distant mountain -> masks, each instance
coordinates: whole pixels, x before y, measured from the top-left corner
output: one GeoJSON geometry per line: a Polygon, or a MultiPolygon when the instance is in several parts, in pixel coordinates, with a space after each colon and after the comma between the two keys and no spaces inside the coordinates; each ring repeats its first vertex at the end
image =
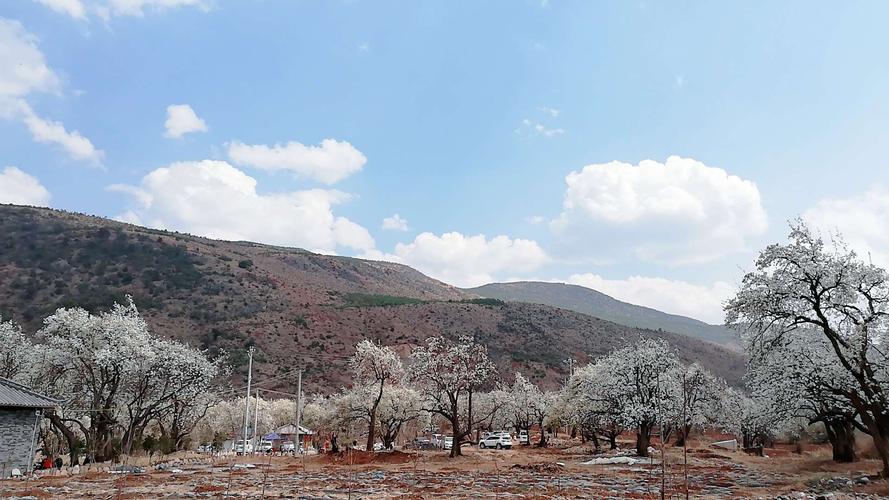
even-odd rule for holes
{"type": "Polygon", "coordinates": [[[472,335],[487,346],[502,378],[509,380],[517,370],[544,387],[556,388],[566,376],[565,358],[572,357],[583,363],[642,337],[662,338],[674,345],[683,361],[697,361],[735,385],[744,371],[744,360],[738,353],[682,335],[634,328],[551,306],[484,299],[428,277],[405,265],[312,253],[304,250],[251,243],[213,240],[185,234],[150,229],[91,216],[46,209],[0,205],[0,316],[17,321],[30,334],[40,328],[42,319],[59,307],[79,306],[100,311],[129,293],[155,332],[213,352],[225,351],[234,368],[233,382],[239,383],[246,371],[245,347],[255,344],[254,381],[265,388],[295,389],[298,366],[305,367],[303,382],[309,391],[333,391],[349,383],[348,359],[358,341],[367,338],[395,347],[403,356],[429,336],[472,335]]]}
{"type": "Polygon", "coordinates": [[[677,333],[735,348],[737,347],[737,338],[729,329],[722,325],[713,325],[688,317],[666,313],[658,310],[621,301],[598,291],[577,285],[541,282],[513,282],[488,284],[475,288],[465,289],[466,292],[483,297],[503,300],[543,304],[583,313],[627,326],[677,333]]]}

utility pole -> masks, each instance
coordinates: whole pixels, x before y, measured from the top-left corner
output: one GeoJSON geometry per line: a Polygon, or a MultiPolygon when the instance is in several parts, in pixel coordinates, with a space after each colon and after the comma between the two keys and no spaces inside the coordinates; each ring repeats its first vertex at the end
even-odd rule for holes
{"type": "Polygon", "coordinates": [[[252,454],[256,456],[257,448],[257,443],[258,419],[259,391],[258,387],[255,392],[255,399],[256,397],[254,408],[254,422],[252,443],[253,447],[252,454]]]}
{"type": "Polygon", "coordinates": [[[301,403],[301,391],[302,371],[301,367],[298,372],[298,385],[296,407],[296,436],[294,446],[294,454],[300,453],[300,449],[302,444],[302,441],[300,437],[301,403]]]}
{"type": "Polygon", "coordinates": [[[247,434],[249,418],[249,414],[250,400],[249,402],[252,377],[252,367],[253,355],[255,351],[255,347],[251,345],[248,351],[249,362],[248,367],[248,379],[246,396],[245,400],[246,402],[244,422],[242,446],[242,454],[246,455],[247,434]]]}
{"type": "Polygon", "coordinates": [[[563,361],[563,363],[568,365],[569,373],[569,379],[574,373],[574,368],[576,363],[576,359],[572,357],[569,357],[563,361]]]}

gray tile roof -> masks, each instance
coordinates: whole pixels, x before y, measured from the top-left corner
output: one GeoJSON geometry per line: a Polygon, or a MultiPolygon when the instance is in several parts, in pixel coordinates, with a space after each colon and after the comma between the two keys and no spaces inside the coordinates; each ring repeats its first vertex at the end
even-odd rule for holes
{"type": "Polygon", "coordinates": [[[53,408],[61,404],[61,401],[41,395],[30,389],[24,386],[7,379],[0,377],[0,407],[40,408],[53,408]]]}

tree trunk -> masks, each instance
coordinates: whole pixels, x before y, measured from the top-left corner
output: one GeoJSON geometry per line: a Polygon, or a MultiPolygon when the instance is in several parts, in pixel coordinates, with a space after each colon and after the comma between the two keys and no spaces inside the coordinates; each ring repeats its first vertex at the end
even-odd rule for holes
{"type": "Polygon", "coordinates": [[[859,412],[859,416],[867,429],[873,440],[874,446],[880,456],[883,466],[880,476],[884,478],[889,478],[889,416],[883,416],[883,414],[879,414],[875,416],[866,412],[859,412]]]}
{"type": "Polygon", "coordinates": [[[462,456],[460,442],[463,436],[461,434],[459,430],[459,419],[455,410],[452,414],[452,418],[450,419],[452,428],[452,447],[449,454],[449,458],[454,458],[458,456],[462,456]]]}
{"type": "Polygon", "coordinates": [[[597,435],[594,431],[591,436],[591,440],[593,441],[594,449],[595,453],[597,454],[601,452],[601,450],[599,440],[597,435]]]}
{"type": "Polygon", "coordinates": [[[538,447],[542,448],[547,446],[546,431],[546,430],[543,425],[543,421],[542,419],[537,422],[539,423],[538,424],[540,429],[540,438],[538,443],[538,447]]]}
{"type": "Polygon", "coordinates": [[[369,423],[367,440],[366,445],[366,451],[373,451],[377,416],[377,409],[383,394],[383,388],[385,381],[381,381],[380,384],[378,394],[372,406],[369,417],[369,423]]]}
{"type": "Polygon", "coordinates": [[[648,457],[649,455],[648,449],[650,445],[650,440],[652,424],[644,423],[637,428],[636,437],[636,445],[637,455],[641,457],[648,457]]]}
{"type": "Polygon", "coordinates": [[[680,426],[677,430],[677,437],[675,443],[675,447],[684,447],[691,430],[691,425],[680,426]]]}
{"type": "Polygon", "coordinates": [[[827,435],[832,447],[833,459],[835,462],[846,463],[854,462],[856,458],[854,447],[855,443],[854,428],[851,421],[844,419],[828,420],[824,423],[827,435]]]}
{"type": "Polygon", "coordinates": [[[58,415],[52,412],[45,414],[51,423],[64,437],[68,446],[70,464],[77,464],[79,459],[77,446],[78,442],[76,434],[67,427],[58,415]]]}
{"type": "Polygon", "coordinates": [[[612,432],[608,435],[610,451],[611,450],[613,450],[617,449],[616,439],[618,435],[617,433],[613,432],[612,432]]]}

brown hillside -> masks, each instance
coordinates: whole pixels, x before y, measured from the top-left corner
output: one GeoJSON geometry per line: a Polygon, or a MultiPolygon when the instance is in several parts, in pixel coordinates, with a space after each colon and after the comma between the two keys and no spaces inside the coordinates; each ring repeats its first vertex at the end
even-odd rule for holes
{"type": "Polygon", "coordinates": [[[504,376],[517,369],[552,388],[565,377],[564,358],[575,357],[582,362],[642,336],[663,337],[677,347],[685,360],[696,360],[736,384],[744,367],[741,356],[715,345],[680,335],[633,328],[550,306],[482,300],[402,265],[314,254],[307,251],[241,242],[226,242],[132,226],[105,219],[44,209],[0,204],[0,315],[17,320],[30,333],[39,329],[41,319],[58,307],[79,305],[92,310],[104,308],[130,293],[155,331],[216,352],[224,348],[240,375],[245,371],[245,347],[256,344],[258,379],[260,387],[290,389],[295,386],[297,365],[306,366],[305,382],[310,390],[332,389],[348,382],[345,366],[353,345],[365,336],[398,347],[404,353],[428,336],[469,334],[486,344],[504,376]]]}

